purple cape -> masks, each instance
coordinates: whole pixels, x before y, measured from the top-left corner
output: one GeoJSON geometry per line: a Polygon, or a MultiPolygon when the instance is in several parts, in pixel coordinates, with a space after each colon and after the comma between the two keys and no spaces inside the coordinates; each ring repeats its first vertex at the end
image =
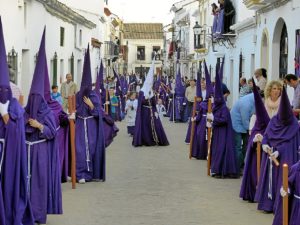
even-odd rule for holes
{"type": "Polygon", "coordinates": [[[135,124],[135,128],[132,145],[136,147],[144,145],[148,146],[152,146],[156,145],[165,146],[169,145],[166,135],[159,117],[155,118],[156,107],[154,97],[150,99],[144,99],[144,93],[140,90],[139,94],[137,111],[135,124]]]}
{"type": "Polygon", "coordinates": [[[1,173],[0,200],[0,224],[5,225],[19,224],[30,225],[34,224],[33,216],[31,212],[31,208],[27,188],[27,157],[25,141],[25,135],[23,114],[24,110],[21,108],[16,99],[11,99],[8,110],[10,119],[7,125],[4,125],[3,120],[0,120],[0,137],[4,139],[6,148],[4,150],[1,145],[0,155],[3,156],[3,161],[1,173]],[[19,138],[17,144],[15,137],[19,138]]]}

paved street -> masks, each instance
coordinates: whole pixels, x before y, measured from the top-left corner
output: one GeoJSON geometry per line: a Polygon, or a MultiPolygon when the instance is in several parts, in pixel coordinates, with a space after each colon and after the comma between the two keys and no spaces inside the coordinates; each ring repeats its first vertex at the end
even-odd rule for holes
{"type": "Polygon", "coordinates": [[[48,225],[171,225],[268,225],[272,224],[273,215],[262,213],[256,210],[256,204],[244,202],[238,198],[241,179],[214,179],[206,176],[206,161],[188,160],[188,145],[184,145],[184,138],[188,124],[175,124],[164,120],[164,125],[171,145],[167,147],[152,147],[132,148],[131,140],[126,133],[126,122],[116,123],[121,130],[114,142],[107,150],[107,181],[103,183],[89,183],[82,185],[77,185],[77,190],[71,190],[71,183],[63,184],[63,202],[64,214],[60,216],[48,216],[48,225]]]}

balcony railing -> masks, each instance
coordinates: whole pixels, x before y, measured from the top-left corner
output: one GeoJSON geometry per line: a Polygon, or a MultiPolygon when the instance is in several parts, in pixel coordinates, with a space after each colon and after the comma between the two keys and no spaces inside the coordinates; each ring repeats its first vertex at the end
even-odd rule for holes
{"type": "Polygon", "coordinates": [[[119,45],[116,44],[112,41],[106,41],[104,42],[105,50],[105,54],[104,52],[105,58],[110,58],[119,57],[119,53],[120,49],[119,50],[119,45]]]}

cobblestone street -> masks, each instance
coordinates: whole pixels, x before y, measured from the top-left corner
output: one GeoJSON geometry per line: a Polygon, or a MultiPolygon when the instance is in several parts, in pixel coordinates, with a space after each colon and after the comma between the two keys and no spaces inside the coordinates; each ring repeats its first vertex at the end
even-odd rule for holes
{"type": "Polygon", "coordinates": [[[152,147],[132,148],[131,139],[126,133],[126,122],[116,124],[121,129],[112,145],[107,150],[107,181],[103,183],[89,183],[82,185],[77,184],[77,189],[72,191],[70,183],[63,184],[63,202],[64,214],[60,216],[49,216],[48,221],[49,225],[137,225],[251,225],[255,224],[262,225],[272,225],[273,214],[264,214],[256,210],[256,204],[244,202],[238,198],[241,179],[215,179],[206,176],[206,161],[188,160],[188,146],[184,144],[184,138],[188,124],[175,124],[165,120],[164,124],[170,143],[169,147],[152,147]]]}

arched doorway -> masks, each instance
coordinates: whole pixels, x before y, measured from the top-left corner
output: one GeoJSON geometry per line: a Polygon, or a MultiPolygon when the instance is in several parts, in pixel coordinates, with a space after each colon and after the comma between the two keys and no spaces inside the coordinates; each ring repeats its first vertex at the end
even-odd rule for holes
{"type": "Polygon", "coordinates": [[[272,45],[272,60],[271,71],[273,78],[271,79],[275,79],[282,78],[287,74],[288,64],[288,36],[287,29],[285,21],[281,18],[279,18],[276,24],[274,31],[274,33],[272,45]]]}
{"type": "Polygon", "coordinates": [[[288,35],[286,26],[284,23],[281,33],[280,46],[280,50],[279,67],[279,78],[285,78],[283,77],[287,74],[288,60],[288,35]]]}
{"type": "Polygon", "coordinates": [[[269,62],[269,38],[268,38],[269,36],[267,30],[264,30],[262,35],[261,48],[261,68],[263,68],[267,69],[268,72],[269,62]]]}

